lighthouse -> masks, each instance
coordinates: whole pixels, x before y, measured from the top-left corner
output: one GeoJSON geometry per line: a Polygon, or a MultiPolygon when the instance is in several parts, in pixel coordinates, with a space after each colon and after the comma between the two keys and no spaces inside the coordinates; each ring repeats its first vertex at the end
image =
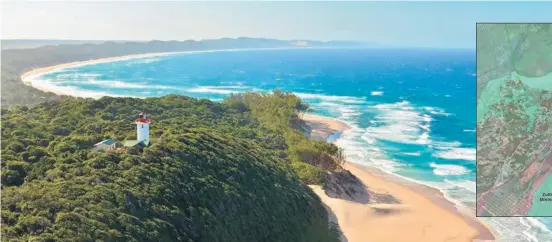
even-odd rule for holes
{"type": "Polygon", "coordinates": [[[147,117],[146,113],[141,112],[136,120],[137,128],[137,141],[140,142],[142,141],[149,142],[149,126],[151,122],[151,119],[147,117]]]}

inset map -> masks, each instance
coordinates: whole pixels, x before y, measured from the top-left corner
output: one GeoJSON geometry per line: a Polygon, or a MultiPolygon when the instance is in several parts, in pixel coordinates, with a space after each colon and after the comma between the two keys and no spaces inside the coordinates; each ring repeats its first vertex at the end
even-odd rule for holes
{"type": "Polygon", "coordinates": [[[477,24],[477,216],[552,216],[552,64],[552,24],[539,23],[535,24],[494,24],[477,24]]]}

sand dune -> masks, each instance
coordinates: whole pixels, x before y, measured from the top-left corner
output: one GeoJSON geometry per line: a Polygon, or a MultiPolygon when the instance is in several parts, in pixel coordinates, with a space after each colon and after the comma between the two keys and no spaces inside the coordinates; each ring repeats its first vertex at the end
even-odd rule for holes
{"type": "MultiPolygon", "coordinates": [[[[342,241],[355,242],[407,242],[482,241],[493,241],[494,237],[488,228],[474,218],[462,214],[455,209],[454,205],[446,200],[438,190],[407,181],[375,169],[348,162],[343,167],[356,177],[358,181],[349,182],[355,179],[347,179],[348,183],[332,179],[330,189],[323,190],[321,186],[310,186],[321,199],[325,205],[330,215],[330,219],[338,225],[343,234],[342,241]]],[[[318,138],[328,137],[332,132],[341,131],[347,128],[346,123],[338,124],[339,120],[310,115],[305,115],[301,117],[312,127],[322,127],[322,130],[314,130],[311,132],[320,136],[318,138]]]]}

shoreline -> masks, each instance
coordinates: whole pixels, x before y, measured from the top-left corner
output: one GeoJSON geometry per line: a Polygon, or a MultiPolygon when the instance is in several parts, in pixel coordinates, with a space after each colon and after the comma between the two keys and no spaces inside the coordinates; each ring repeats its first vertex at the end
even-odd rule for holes
{"type": "MultiPolygon", "coordinates": [[[[445,198],[444,194],[438,189],[394,175],[373,167],[347,161],[343,167],[362,181],[370,191],[369,194],[374,191],[387,193],[396,197],[410,208],[398,208],[398,204],[362,203],[347,201],[343,199],[329,197],[320,186],[310,186],[325,204],[332,222],[337,223],[341,229],[346,242],[363,241],[369,238],[375,241],[443,241],[447,239],[451,241],[495,241],[496,237],[491,229],[473,215],[456,207],[455,203],[445,198]],[[396,213],[383,216],[374,215],[374,208],[379,206],[392,207],[396,213]],[[426,230],[427,234],[423,235],[415,230],[418,225],[420,230],[426,230]],[[403,231],[402,235],[397,235],[396,230],[403,231]],[[455,228],[449,231],[446,226],[455,228]]],[[[344,122],[336,119],[309,114],[300,116],[311,127],[323,127],[324,129],[318,131],[316,139],[327,138],[338,132],[343,132],[351,127],[344,122]]]]}
{"type": "Polygon", "coordinates": [[[30,79],[31,79],[53,72],[64,69],[96,64],[112,62],[128,60],[133,59],[146,58],[159,56],[163,56],[176,54],[189,53],[187,52],[159,52],[155,53],[136,54],[102,58],[83,61],[78,61],[59,64],[51,66],[35,68],[22,74],[21,74],[20,78],[23,83],[37,89],[41,90],[41,91],[53,93],[57,95],[62,95],[78,97],[72,94],[63,92],[58,89],[48,87],[44,85],[35,85],[30,79]]]}
{"type": "Polygon", "coordinates": [[[77,61],[59,64],[51,66],[34,68],[34,69],[25,72],[20,75],[20,79],[24,85],[30,86],[39,90],[60,95],[76,97],[84,97],[68,91],[64,91],[55,86],[47,85],[50,83],[34,83],[32,79],[52,72],[64,69],[83,66],[90,65],[135,59],[155,57],[172,55],[183,54],[205,53],[218,52],[249,51],[277,50],[296,49],[317,49],[312,47],[276,47],[274,48],[257,48],[225,49],[199,50],[164,52],[157,52],[117,56],[94,59],[83,61],[77,61]]]}
{"type": "MultiPolygon", "coordinates": [[[[363,177],[386,185],[382,187],[402,187],[400,190],[415,196],[417,195],[425,198],[430,206],[436,207],[449,212],[441,214],[458,218],[467,224],[457,223],[464,228],[466,224],[477,231],[471,240],[481,241],[490,240],[492,241],[495,237],[490,229],[474,216],[471,216],[458,210],[453,202],[447,200],[442,192],[435,188],[408,180],[399,176],[387,173],[376,168],[349,162],[343,166],[358,177],[363,177]]],[[[103,58],[84,61],[79,61],[60,64],[47,67],[36,68],[26,72],[20,76],[23,83],[37,89],[59,95],[78,96],[50,85],[39,85],[27,80],[52,72],[63,69],[95,64],[112,62],[143,58],[181,54],[200,53],[226,51],[265,50],[262,48],[257,49],[232,49],[210,50],[171,52],[164,52],[137,54],[103,58]]],[[[299,117],[311,124],[315,123],[315,126],[310,126],[311,130],[311,137],[326,140],[337,132],[341,133],[351,127],[348,124],[340,120],[322,116],[309,114],[303,114],[299,117]],[[312,132],[318,133],[313,135],[312,132]]],[[[324,191],[319,188],[311,186],[324,202],[328,208],[335,210],[335,205],[343,202],[345,200],[324,197],[324,191]],[[325,203],[332,201],[334,206],[325,203]]],[[[355,210],[359,209],[365,213],[371,211],[366,209],[367,205],[360,205],[356,204],[355,210]]],[[[395,226],[383,228],[393,233],[395,226]]],[[[355,241],[349,233],[349,242],[355,241]]],[[[289,48],[268,48],[269,50],[278,49],[291,49],[289,48]]],[[[382,218],[376,217],[371,217],[371,219],[379,220],[382,218]]],[[[339,220],[343,217],[338,215],[335,219],[339,220]]],[[[353,206],[350,202],[344,206],[353,206]]],[[[426,241],[437,241],[435,240],[423,240],[426,241]]],[[[339,134],[335,139],[339,139],[339,134]]]]}

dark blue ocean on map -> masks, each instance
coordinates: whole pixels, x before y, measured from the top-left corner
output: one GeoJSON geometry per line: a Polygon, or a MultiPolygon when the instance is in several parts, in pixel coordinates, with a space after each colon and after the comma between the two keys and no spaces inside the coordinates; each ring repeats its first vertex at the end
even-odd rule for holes
{"type": "MultiPolygon", "coordinates": [[[[176,54],[124,60],[82,66],[58,70],[39,77],[33,80],[79,96],[98,98],[105,95],[114,96],[155,97],[171,94],[179,94],[220,101],[231,93],[250,91],[269,91],[275,89],[293,92],[309,103],[315,114],[333,117],[344,121],[352,127],[341,135],[337,142],[345,151],[348,161],[372,166],[439,189],[454,203],[471,209],[475,208],[476,110],[475,50],[383,49],[280,49],[267,50],[220,51],[176,54]]],[[[521,223],[528,227],[528,233],[545,233],[546,228],[536,231],[531,230],[541,225],[536,219],[505,218],[503,222],[505,226],[521,223]]],[[[499,223],[499,220],[484,220],[489,223],[499,223]]]]}

